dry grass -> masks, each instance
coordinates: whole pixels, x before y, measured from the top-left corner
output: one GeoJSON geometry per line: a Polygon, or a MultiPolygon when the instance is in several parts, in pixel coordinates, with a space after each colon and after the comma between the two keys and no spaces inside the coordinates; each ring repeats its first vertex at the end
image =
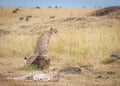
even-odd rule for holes
{"type": "Polygon", "coordinates": [[[3,24],[17,22],[19,22],[19,18],[21,17],[25,17],[29,15],[31,15],[33,17],[32,21],[40,21],[41,23],[41,19],[43,21],[49,20],[47,19],[51,16],[55,16],[57,18],[71,17],[75,16],[80,17],[78,16],[83,16],[88,13],[97,10],[93,8],[83,8],[85,9],[81,8],[71,8],[57,9],[53,8],[49,9],[45,8],[40,9],[32,8],[20,8],[19,7],[20,11],[16,13],[12,13],[12,11],[16,8],[14,7],[7,7],[5,8],[2,9],[4,10],[0,10],[0,20],[1,18],[0,23],[3,24]],[[10,21],[8,21],[8,20],[9,17],[9,20],[12,20],[10,21]],[[83,11],[86,10],[88,11],[83,11]]]}
{"type": "Polygon", "coordinates": [[[45,86],[67,86],[65,85],[72,86],[80,86],[82,83],[82,86],[88,86],[88,84],[91,86],[119,86],[120,76],[119,70],[120,62],[118,61],[108,64],[103,64],[102,62],[106,61],[110,56],[111,52],[116,51],[120,51],[120,25],[119,20],[118,20],[106,18],[88,17],[84,15],[88,13],[97,9],[78,9],[66,9],[46,9],[24,8],[20,8],[23,10],[19,12],[21,13],[13,14],[12,15],[11,11],[16,8],[4,8],[4,9],[0,11],[3,11],[2,13],[0,12],[0,19],[2,19],[0,22],[0,31],[2,32],[0,35],[0,76],[1,76],[0,80],[1,86],[21,86],[21,85],[25,86],[29,85],[30,86],[36,85],[45,86]],[[36,82],[8,81],[4,81],[3,82],[2,77],[4,78],[9,76],[13,77],[14,76],[23,75],[30,71],[35,71],[33,70],[24,70],[24,65],[23,58],[26,56],[33,55],[33,49],[38,36],[46,29],[50,27],[55,27],[57,28],[59,32],[55,35],[52,36],[49,46],[49,55],[51,58],[51,67],[56,67],[60,68],[64,66],[77,66],[82,68],[82,73],[80,74],[60,74],[60,81],[58,82],[36,82]],[[19,21],[18,19],[23,16],[27,16],[25,15],[31,15],[34,17],[29,21],[19,21]],[[77,19],[73,20],[63,21],[71,17],[73,18],[77,18],[77,19]],[[88,66],[91,70],[89,71],[84,69],[88,66]],[[50,16],[55,16],[55,18],[53,19],[49,19],[50,16]],[[4,34],[7,30],[9,33],[4,34]],[[9,71],[11,71],[14,73],[9,73],[9,71]],[[8,17],[4,17],[5,14],[8,17]],[[110,73],[114,73],[115,74],[110,74],[110,73]],[[81,20],[77,20],[79,18],[81,20]],[[99,78],[99,76],[101,77],[103,78],[99,78]],[[11,21],[7,21],[10,20],[11,18],[11,21]]]}

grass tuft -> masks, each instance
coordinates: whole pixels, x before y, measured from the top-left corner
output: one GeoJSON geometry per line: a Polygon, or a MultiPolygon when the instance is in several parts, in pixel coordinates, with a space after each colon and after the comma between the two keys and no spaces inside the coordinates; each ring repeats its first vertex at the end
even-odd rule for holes
{"type": "Polygon", "coordinates": [[[36,70],[37,69],[36,65],[32,64],[25,64],[24,67],[21,68],[21,70],[36,70]]]}
{"type": "Polygon", "coordinates": [[[101,62],[104,64],[110,64],[116,61],[118,59],[112,58],[107,58],[101,62]]]}

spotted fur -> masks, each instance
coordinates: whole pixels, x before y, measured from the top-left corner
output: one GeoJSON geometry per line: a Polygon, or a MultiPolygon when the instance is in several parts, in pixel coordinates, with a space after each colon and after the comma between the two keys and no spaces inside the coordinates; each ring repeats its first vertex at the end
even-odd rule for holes
{"type": "Polygon", "coordinates": [[[57,71],[46,71],[48,72],[42,71],[37,71],[30,73],[24,76],[16,77],[12,78],[8,77],[7,80],[18,80],[31,81],[58,81],[59,79],[59,75],[57,71]]]}
{"type": "Polygon", "coordinates": [[[37,64],[37,67],[41,66],[39,65],[44,65],[40,63],[42,62],[41,61],[40,58],[44,58],[43,62],[44,60],[46,64],[46,62],[49,63],[50,63],[50,60],[47,55],[48,47],[48,46],[50,39],[51,35],[58,32],[57,29],[49,28],[51,29],[43,32],[45,33],[43,33],[38,37],[35,48],[34,49],[34,55],[33,56],[25,57],[24,59],[26,63],[35,64],[37,64]]]}
{"type": "Polygon", "coordinates": [[[37,40],[36,45],[34,49],[34,54],[37,56],[47,55],[48,47],[48,46],[50,39],[51,35],[58,32],[57,29],[49,28],[51,29],[43,32],[45,33],[42,33],[42,36],[41,34],[37,40]]]}

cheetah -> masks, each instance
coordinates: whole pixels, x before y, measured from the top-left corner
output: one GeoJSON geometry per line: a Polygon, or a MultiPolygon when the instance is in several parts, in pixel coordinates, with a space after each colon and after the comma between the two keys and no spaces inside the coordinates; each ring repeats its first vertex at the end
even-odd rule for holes
{"type": "Polygon", "coordinates": [[[36,45],[34,49],[34,53],[36,56],[40,56],[44,55],[42,56],[47,55],[48,49],[48,45],[52,34],[59,32],[56,30],[58,29],[49,28],[51,29],[43,32],[45,33],[41,33],[43,34],[39,36],[37,40],[36,45]]]}

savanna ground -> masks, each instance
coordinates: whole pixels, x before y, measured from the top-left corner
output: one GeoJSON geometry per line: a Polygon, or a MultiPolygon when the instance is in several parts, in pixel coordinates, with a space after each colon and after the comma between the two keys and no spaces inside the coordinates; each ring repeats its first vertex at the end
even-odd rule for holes
{"type": "Polygon", "coordinates": [[[112,19],[105,16],[106,17],[93,17],[87,16],[87,14],[96,10],[98,9],[90,8],[68,8],[61,8],[57,9],[53,8],[46,9],[48,8],[43,8],[39,9],[35,8],[18,8],[21,10],[16,13],[12,13],[13,10],[17,8],[14,7],[4,7],[0,9],[0,86],[35,86],[39,85],[40,86],[89,86],[119,86],[120,84],[120,61],[115,59],[110,59],[110,56],[112,52],[116,51],[120,52],[120,20],[112,18],[112,19]],[[49,53],[48,53],[51,58],[51,63],[50,67],[60,68],[68,66],[76,66],[81,68],[81,74],[70,74],[60,73],[60,80],[57,82],[35,82],[13,81],[9,81],[4,80],[4,78],[9,77],[21,76],[27,73],[36,70],[31,68],[27,68],[24,62],[24,57],[26,56],[33,55],[33,50],[37,39],[40,34],[45,30],[51,28],[49,27],[54,27],[58,29],[59,32],[55,35],[52,36],[51,39],[49,46],[49,53]],[[24,19],[20,21],[19,19],[20,17],[24,17],[25,18],[27,16],[32,16],[28,22],[24,19]]]}

